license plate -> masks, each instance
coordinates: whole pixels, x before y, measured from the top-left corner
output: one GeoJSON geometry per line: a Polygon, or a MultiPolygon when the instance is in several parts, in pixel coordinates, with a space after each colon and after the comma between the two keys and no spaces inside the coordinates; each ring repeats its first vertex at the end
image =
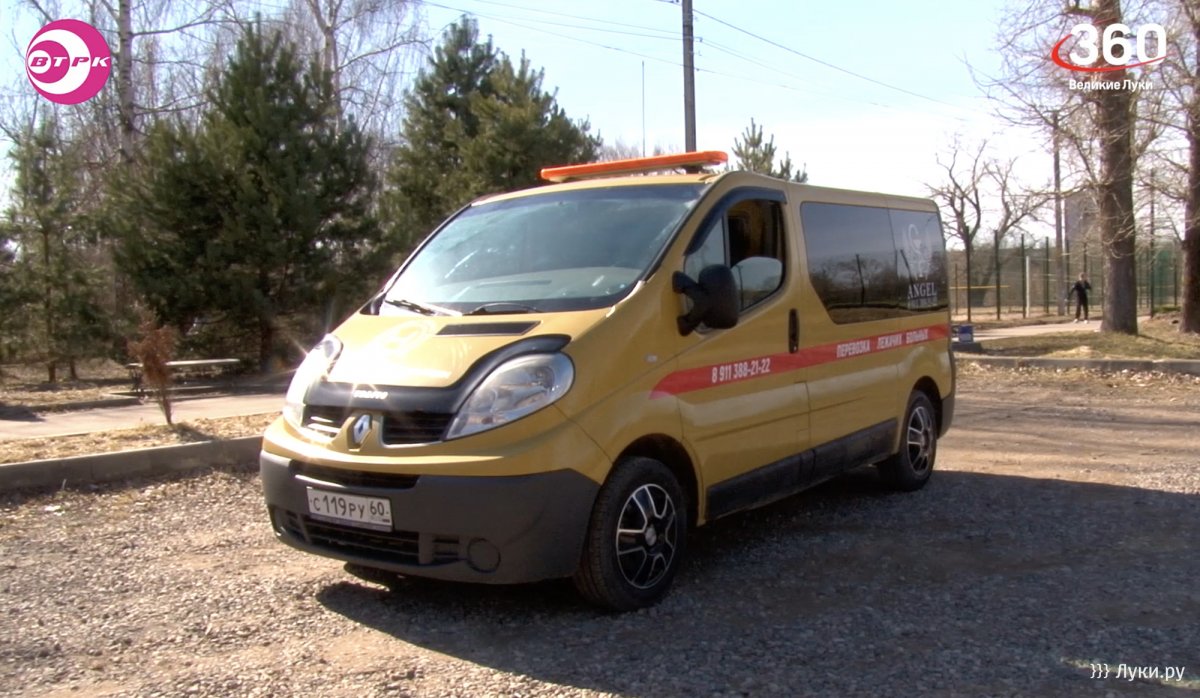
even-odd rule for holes
{"type": "Polygon", "coordinates": [[[380,531],[391,531],[392,521],[390,501],[384,498],[357,496],[308,487],[307,492],[309,514],[316,519],[380,531]]]}

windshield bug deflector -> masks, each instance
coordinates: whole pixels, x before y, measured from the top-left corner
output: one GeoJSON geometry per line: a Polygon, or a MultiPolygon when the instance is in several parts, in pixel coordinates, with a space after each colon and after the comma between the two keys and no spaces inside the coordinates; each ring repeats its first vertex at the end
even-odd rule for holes
{"type": "Polygon", "coordinates": [[[705,190],[702,184],[648,184],[640,185],[548,192],[476,204],[462,210],[417,251],[391,283],[379,307],[380,314],[414,314],[414,308],[429,308],[457,314],[497,314],[584,310],[610,306],[623,298],[642,280],[705,190]]]}

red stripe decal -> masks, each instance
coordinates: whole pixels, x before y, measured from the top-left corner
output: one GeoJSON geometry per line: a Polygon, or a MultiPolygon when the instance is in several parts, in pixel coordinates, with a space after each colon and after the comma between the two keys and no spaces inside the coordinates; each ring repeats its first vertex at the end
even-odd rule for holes
{"type": "Polygon", "coordinates": [[[872,336],[811,347],[795,353],[782,353],[676,371],[664,377],[651,391],[650,398],[655,399],[705,389],[718,385],[739,382],[860,356],[882,352],[949,337],[950,332],[948,324],[938,324],[921,328],[872,336]]]}

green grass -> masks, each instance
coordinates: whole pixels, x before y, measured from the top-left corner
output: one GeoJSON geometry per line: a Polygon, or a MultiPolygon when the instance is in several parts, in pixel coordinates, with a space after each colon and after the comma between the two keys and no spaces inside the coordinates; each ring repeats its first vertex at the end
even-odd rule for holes
{"type": "Polygon", "coordinates": [[[1200,334],[1180,334],[1172,316],[1139,321],[1139,335],[1135,336],[1113,333],[1065,333],[1026,337],[986,340],[982,344],[985,355],[1066,358],[1188,359],[1200,360],[1200,334]]]}

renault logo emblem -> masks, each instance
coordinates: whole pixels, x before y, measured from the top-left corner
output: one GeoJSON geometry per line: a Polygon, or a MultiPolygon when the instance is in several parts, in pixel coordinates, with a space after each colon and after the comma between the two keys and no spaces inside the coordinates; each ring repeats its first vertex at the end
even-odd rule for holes
{"type": "Polygon", "coordinates": [[[356,447],[361,446],[372,426],[372,417],[368,414],[362,414],[354,423],[351,430],[351,444],[356,447]]]}

